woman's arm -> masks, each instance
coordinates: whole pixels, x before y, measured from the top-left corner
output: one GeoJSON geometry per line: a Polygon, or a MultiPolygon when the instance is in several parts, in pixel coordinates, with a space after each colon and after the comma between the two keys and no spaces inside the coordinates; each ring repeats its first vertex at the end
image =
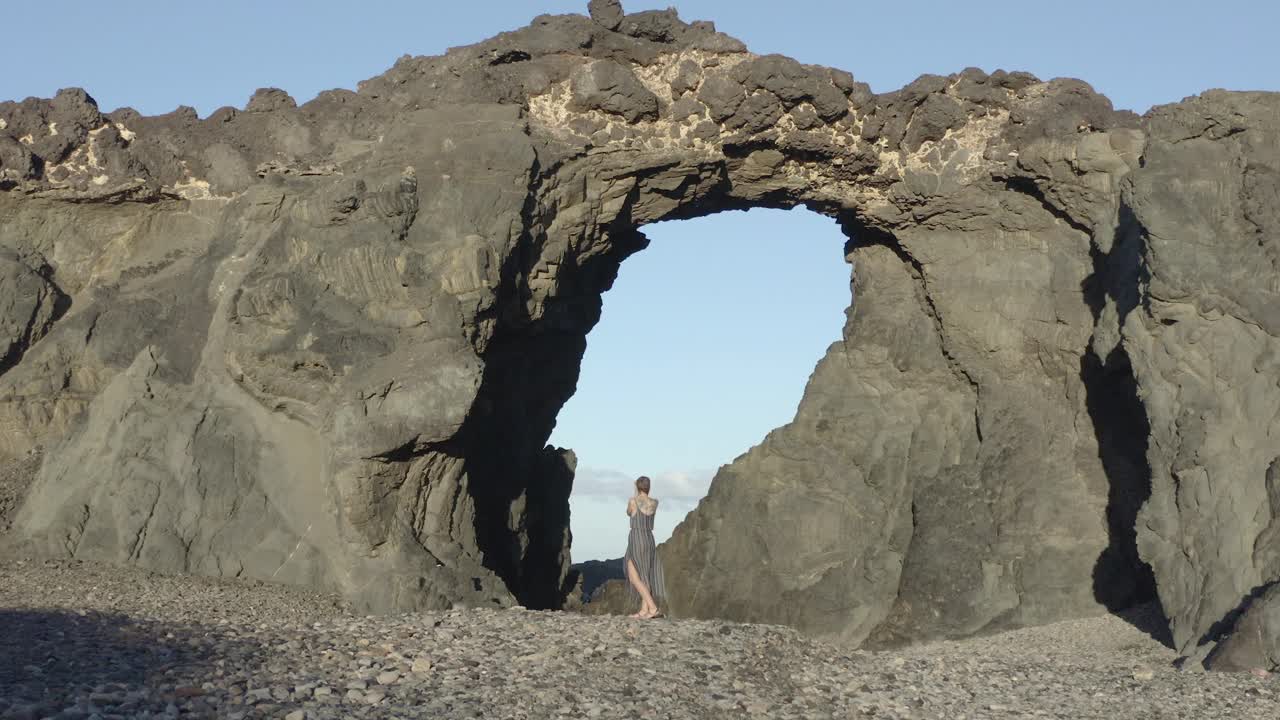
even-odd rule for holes
{"type": "Polygon", "coordinates": [[[636,501],[634,497],[631,497],[628,501],[626,512],[628,516],[633,515],[636,509],[636,501]]]}

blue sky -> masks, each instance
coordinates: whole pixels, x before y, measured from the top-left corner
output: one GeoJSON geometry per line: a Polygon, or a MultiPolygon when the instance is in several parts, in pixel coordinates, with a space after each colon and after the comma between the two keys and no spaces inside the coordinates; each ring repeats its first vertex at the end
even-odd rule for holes
{"type": "Polygon", "coordinates": [[[589,336],[577,392],[561,411],[552,443],[574,448],[580,461],[571,502],[575,560],[621,556],[626,547],[625,502],[637,474],[653,478],[653,492],[663,503],[655,521],[655,535],[663,539],[704,494],[715,470],[761,440],[768,431],[792,419],[809,375],[830,344],[840,339],[850,295],[850,267],[844,262],[844,237],[834,221],[804,209],[788,211],[759,209],[646,226],[651,246],[623,262],[615,287],[605,294],[601,321],[589,336]]]}
{"type": "MultiPolygon", "coordinates": [[[[752,212],[647,228],[653,246],[624,263],[618,284],[605,298],[603,321],[590,337],[578,393],[564,410],[554,441],[577,449],[582,471],[573,501],[576,559],[619,556],[626,543],[622,508],[631,475],[644,472],[656,478],[655,494],[667,498],[657,529],[663,538],[703,491],[711,472],[790,419],[812,366],[839,333],[848,296],[848,271],[835,225],[810,213],[752,212]]],[[[795,0],[770,3],[740,0],[628,0],[628,12],[676,5],[685,19],[710,19],[760,53],[776,52],[848,70],[880,92],[896,89],[923,73],[949,74],[970,66],[1084,78],[1121,108],[1140,111],[1212,88],[1280,90],[1280,3],[1257,0],[1218,0],[1214,3],[1146,0],[1048,2],[1001,0],[886,2],[795,0]]],[[[7,65],[0,77],[0,100],[53,95],[60,87],[83,86],[107,110],[128,105],[150,115],[190,104],[204,116],[224,104],[242,107],[256,87],[281,86],[302,103],[326,88],[347,87],[384,71],[402,54],[434,54],[524,25],[538,13],[585,12],[586,0],[534,0],[456,3],[221,0],[215,3],[132,0],[113,4],[11,2],[5,9],[7,65]]]]}
{"type": "MultiPolygon", "coordinates": [[[[1143,111],[1153,104],[1175,101],[1208,88],[1272,89],[1280,75],[1280,55],[1274,35],[1280,23],[1280,4],[1264,0],[1121,0],[1030,1],[1026,0],[918,0],[909,3],[856,0],[660,0],[626,0],[628,12],[675,5],[685,19],[712,19],[720,29],[745,41],[757,53],[777,52],[849,70],[878,91],[892,90],[927,72],[946,74],[971,66],[1028,70],[1044,78],[1066,76],[1084,78],[1122,107],[1143,111]]],[[[6,69],[0,76],[0,100],[51,95],[62,86],[84,86],[106,110],[128,105],[152,115],[186,103],[205,114],[222,105],[242,106],[256,87],[279,86],[303,101],[330,87],[347,87],[386,70],[400,54],[433,54],[527,24],[538,13],[585,12],[586,0],[508,0],[449,3],[395,0],[356,4],[331,0],[224,0],[204,3],[143,0],[93,4],[75,1],[62,3],[6,3],[6,69]]]]}

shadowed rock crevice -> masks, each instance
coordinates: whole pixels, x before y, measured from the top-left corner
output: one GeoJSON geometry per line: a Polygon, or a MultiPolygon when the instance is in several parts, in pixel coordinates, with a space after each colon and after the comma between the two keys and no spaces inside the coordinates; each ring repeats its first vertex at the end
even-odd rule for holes
{"type": "Polygon", "coordinates": [[[1256,610],[1255,605],[1260,605],[1259,601],[1276,587],[1280,587],[1280,581],[1274,581],[1254,587],[1243,596],[1238,604],[1226,613],[1205,632],[1196,642],[1196,646],[1204,651],[1209,651],[1209,656],[1205,658],[1206,662],[1211,662],[1218,643],[1230,636],[1235,629],[1242,616],[1252,609],[1256,610]]]}
{"type": "MultiPolygon", "coordinates": [[[[520,604],[535,609],[557,609],[564,604],[576,579],[570,575],[569,497],[576,460],[571,452],[547,446],[558,413],[575,389],[588,331],[599,321],[602,293],[611,287],[624,258],[648,245],[643,234],[629,226],[626,210],[609,228],[604,251],[581,258],[561,257],[550,269],[557,273],[553,296],[535,301],[549,272],[543,257],[548,241],[545,229],[555,223],[555,209],[541,204],[544,189],[535,184],[524,209],[526,231],[501,273],[503,283],[495,302],[489,339],[483,343],[484,374],[474,404],[456,438],[464,463],[468,489],[475,506],[476,543],[485,566],[501,578],[520,604]]],[[[628,209],[636,198],[633,191],[623,207],[628,209]]]]}
{"type": "Polygon", "coordinates": [[[475,504],[476,541],[486,567],[499,576],[521,604],[536,609],[559,608],[565,598],[560,593],[568,571],[568,499],[572,484],[572,459],[562,459],[558,450],[546,446],[556,414],[572,392],[585,343],[579,335],[548,334],[510,346],[501,340],[491,345],[486,357],[486,375],[473,410],[458,439],[465,450],[468,489],[475,504]]]}
{"type": "Polygon", "coordinates": [[[1109,544],[1098,558],[1094,574],[1094,592],[1099,602],[1113,612],[1133,607],[1156,599],[1155,582],[1150,566],[1140,558],[1137,550],[1135,524],[1138,511],[1150,496],[1150,471],[1146,458],[1149,429],[1144,408],[1137,394],[1137,385],[1128,355],[1118,346],[1103,363],[1090,354],[1082,358],[1081,376],[1088,393],[1089,414],[1096,432],[1099,452],[1110,487],[1106,510],[1109,544]]]}
{"type": "MultiPolygon", "coordinates": [[[[1080,376],[1086,391],[1087,408],[1109,489],[1106,510],[1109,544],[1097,559],[1093,577],[1095,597],[1112,613],[1158,600],[1152,568],[1139,555],[1136,542],[1137,514],[1151,494],[1151,472],[1147,457],[1150,426],[1129,355],[1120,339],[1123,324],[1139,302],[1139,289],[1144,279],[1143,230],[1129,206],[1120,203],[1116,226],[1106,253],[1094,241],[1090,250],[1093,272],[1081,284],[1081,292],[1096,322],[1090,351],[1081,356],[1080,376]]],[[[1167,628],[1157,638],[1169,644],[1167,628]]]]}
{"type": "Polygon", "coordinates": [[[1280,670],[1280,611],[1280,581],[1274,581],[1255,588],[1230,612],[1201,638],[1192,657],[1204,656],[1203,663],[1208,669],[1233,671],[1258,670],[1273,672],[1280,670]]]}

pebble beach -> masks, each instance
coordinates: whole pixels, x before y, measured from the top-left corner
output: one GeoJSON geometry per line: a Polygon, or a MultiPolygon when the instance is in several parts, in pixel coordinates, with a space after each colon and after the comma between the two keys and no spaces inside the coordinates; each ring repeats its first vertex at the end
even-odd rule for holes
{"type": "Polygon", "coordinates": [[[478,718],[511,719],[562,718],[1274,718],[1280,715],[1280,683],[1273,677],[1178,670],[1174,652],[1143,630],[1142,616],[1102,616],[954,642],[940,642],[878,653],[818,643],[784,627],[697,620],[634,620],[626,617],[482,608],[386,616],[358,616],[336,597],[289,587],[247,581],[164,575],[91,563],[10,559],[0,565],[0,717],[78,720],[121,718],[478,718]]]}

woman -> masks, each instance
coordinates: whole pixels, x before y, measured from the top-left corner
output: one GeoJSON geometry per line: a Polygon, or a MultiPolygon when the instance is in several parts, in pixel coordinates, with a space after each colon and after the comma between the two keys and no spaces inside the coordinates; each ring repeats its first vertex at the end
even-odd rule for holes
{"type": "Polygon", "coordinates": [[[657,555],[653,532],[654,518],[659,501],[649,496],[650,480],[647,476],[641,476],[635,482],[636,493],[628,502],[627,513],[630,518],[630,530],[625,559],[625,570],[630,583],[631,597],[641,599],[641,609],[629,617],[643,619],[662,617],[654,598],[665,599],[665,585],[660,561],[657,555]]]}

